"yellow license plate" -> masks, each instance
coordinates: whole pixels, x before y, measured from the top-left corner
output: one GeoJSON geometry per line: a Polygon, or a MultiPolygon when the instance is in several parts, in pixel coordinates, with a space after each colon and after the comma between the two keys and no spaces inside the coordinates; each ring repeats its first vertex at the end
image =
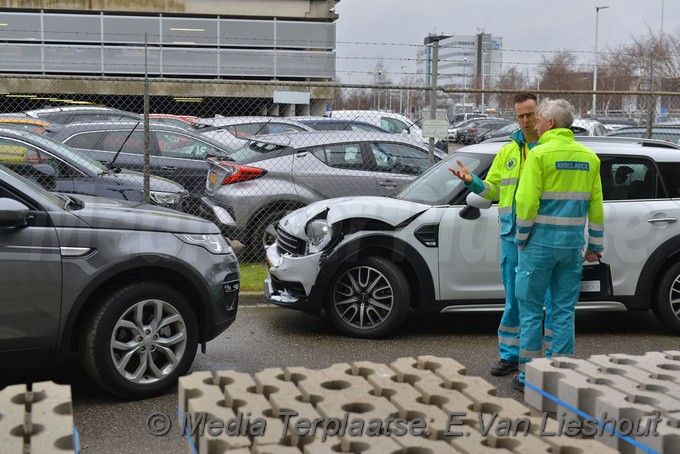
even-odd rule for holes
{"type": "Polygon", "coordinates": [[[273,267],[273,264],[269,258],[267,256],[267,259],[266,257],[267,261],[269,268],[273,267]]]}
{"type": "Polygon", "coordinates": [[[211,171],[209,175],[209,180],[211,184],[215,184],[217,176],[216,173],[211,171]]]}

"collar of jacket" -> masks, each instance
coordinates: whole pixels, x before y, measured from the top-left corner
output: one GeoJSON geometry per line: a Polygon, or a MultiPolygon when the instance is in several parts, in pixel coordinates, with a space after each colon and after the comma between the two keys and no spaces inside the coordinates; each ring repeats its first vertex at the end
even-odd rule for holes
{"type": "Polygon", "coordinates": [[[554,128],[543,133],[543,134],[539,139],[539,143],[542,144],[546,142],[551,140],[574,141],[574,132],[567,128],[554,128]]]}
{"type": "Polygon", "coordinates": [[[521,145],[527,143],[523,132],[520,128],[519,130],[515,131],[510,137],[510,139],[514,141],[521,147],[521,145]]]}

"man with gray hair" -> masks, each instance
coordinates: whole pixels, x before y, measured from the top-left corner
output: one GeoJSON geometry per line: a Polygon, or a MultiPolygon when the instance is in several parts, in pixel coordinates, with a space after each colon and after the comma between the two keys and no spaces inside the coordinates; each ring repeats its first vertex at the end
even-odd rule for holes
{"type": "Polygon", "coordinates": [[[546,99],[538,105],[536,127],[540,142],[529,155],[516,193],[517,219],[516,242],[520,250],[515,289],[520,311],[520,325],[519,374],[513,379],[512,387],[520,392],[524,390],[525,364],[535,358],[542,357],[542,336],[543,306],[546,289],[550,288],[551,296],[548,303],[552,308],[552,355],[573,355],[575,339],[574,314],[580,291],[580,278],[584,259],[590,262],[596,261],[602,256],[604,233],[604,212],[599,159],[593,151],[574,140],[574,135],[570,128],[574,117],[572,104],[563,99],[546,99]],[[589,238],[584,258],[582,252],[585,245],[584,232],[587,218],[589,238]]]}

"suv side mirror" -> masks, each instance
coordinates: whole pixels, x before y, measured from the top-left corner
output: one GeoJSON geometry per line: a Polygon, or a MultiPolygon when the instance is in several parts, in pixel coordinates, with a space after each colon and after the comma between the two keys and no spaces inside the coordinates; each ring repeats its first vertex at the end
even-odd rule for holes
{"type": "Polygon", "coordinates": [[[491,206],[492,202],[476,194],[471,192],[466,198],[467,205],[459,212],[459,216],[464,219],[469,220],[474,220],[479,218],[481,214],[480,211],[482,209],[487,209],[491,206]]]}
{"type": "Polygon", "coordinates": [[[0,198],[0,227],[18,227],[25,226],[29,217],[30,211],[28,207],[21,203],[13,199],[5,198],[0,198]]]}
{"type": "Polygon", "coordinates": [[[492,201],[486,199],[482,197],[477,194],[471,192],[467,195],[466,200],[467,205],[480,209],[487,209],[491,207],[492,201]]]}

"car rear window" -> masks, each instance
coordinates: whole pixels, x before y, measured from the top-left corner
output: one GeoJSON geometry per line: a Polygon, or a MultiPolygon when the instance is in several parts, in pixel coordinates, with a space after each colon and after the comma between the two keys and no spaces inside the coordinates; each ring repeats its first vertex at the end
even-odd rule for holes
{"type": "Polygon", "coordinates": [[[228,155],[238,163],[244,163],[253,162],[265,159],[269,159],[278,156],[282,150],[286,149],[286,146],[264,142],[251,142],[245,146],[236,150],[228,155]]]}

